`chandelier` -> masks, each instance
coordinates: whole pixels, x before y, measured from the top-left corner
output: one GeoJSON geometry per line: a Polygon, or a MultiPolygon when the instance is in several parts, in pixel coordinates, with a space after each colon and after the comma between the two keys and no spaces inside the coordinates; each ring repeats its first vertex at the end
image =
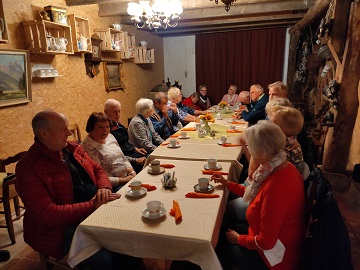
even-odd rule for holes
{"type": "MultiPolygon", "coordinates": [[[[236,2],[236,0],[221,0],[221,3],[222,1],[225,5],[225,10],[228,12],[230,9],[231,4],[234,2],[236,2]]],[[[218,4],[218,0],[215,0],[215,3],[218,4]]],[[[212,1],[214,0],[209,0],[212,1]]]]}
{"type": "Polygon", "coordinates": [[[183,11],[182,5],[180,0],[155,0],[152,6],[150,5],[150,1],[144,1],[140,0],[139,3],[130,2],[128,5],[127,13],[132,16],[131,19],[135,24],[136,28],[142,28],[147,27],[151,30],[152,28],[156,30],[160,28],[176,27],[180,18],[179,16],[183,11]]]}

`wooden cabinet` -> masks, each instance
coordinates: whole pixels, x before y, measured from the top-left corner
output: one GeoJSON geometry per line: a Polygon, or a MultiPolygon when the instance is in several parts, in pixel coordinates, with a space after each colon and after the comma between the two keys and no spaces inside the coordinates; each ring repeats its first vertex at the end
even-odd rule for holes
{"type": "Polygon", "coordinates": [[[9,41],[8,30],[4,14],[3,5],[3,1],[0,1],[0,33],[1,31],[0,39],[0,43],[8,43],[9,41]]]}
{"type": "Polygon", "coordinates": [[[123,44],[123,50],[121,54],[121,59],[134,59],[135,57],[135,34],[125,32],[123,44]]]}
{"type": "Polygon", "coordinates": [[[73,15],[75,14],[71,14],[69,15],[68,16],[68,24],[70,24],[73,43],[73,50],[74,52],[78,52],[91,53],[92,51],[91,37],[88,19],[83,18],[73,15]],[[86,40],[85,42],[81,42],[81,39],[86,40]]]}
{"type": "Polygon", "coordinates": [[[23,22],[26,46],[26,49],[32,52],[38,53],[57,54],[74,54],[72,39],[71,30],[70,26],[63,24],[42,20],[35,20],[33,21],[23,22]]]}

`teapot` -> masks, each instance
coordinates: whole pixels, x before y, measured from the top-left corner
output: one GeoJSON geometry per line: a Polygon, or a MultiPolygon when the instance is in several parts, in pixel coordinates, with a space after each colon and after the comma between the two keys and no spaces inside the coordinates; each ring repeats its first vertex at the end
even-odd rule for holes
{"type": "Polygon", "coordinates": [[[1,23],[0,30],[0,39],[2,39],[2,33],[3,33],[5,29],[4,20],[3,18],[0,18],[1,23]]]}
{"type": "Polygon", "coordinates": [[[54,47],[58,46],[60,52],[65,52],[66,50],[66,46],[68,43],[67,39],[65,38],[55,38],[54,40],[54,44],[55,46],[54,47]]]}
{"type": "Polygon", "coordinates": [[[147,45],[147,42],[145,40],[141,40],[143,41],[140,41],[140,45],[144,47],[148,46],[147,45]]]}
{"type": "Polygon", "coordinates": [[[88,50],[88,46],[90,43],[90,38],[87,38],[82,35],[81,34],[79,40],[81,44],[81,50],[88,50]]]}

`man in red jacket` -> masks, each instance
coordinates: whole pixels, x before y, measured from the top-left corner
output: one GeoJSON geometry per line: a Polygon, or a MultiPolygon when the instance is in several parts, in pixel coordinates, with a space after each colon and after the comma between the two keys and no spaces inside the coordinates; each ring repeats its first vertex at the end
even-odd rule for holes
{"type": "MultiPolygon", "coordinates": [[[[35,115],[32,121],[32,126],[35,137],[35,141],[26,154],[18,163],[16,167],[16,188],[26,208],[24,219],[24,239],[34,250],[58,259],[64,256],[69,250],[73,234],[80,223],[101,205],[119,198],[119,194],[113,193],[109,179],[103,169],[88,156],[79,144],[66,141],[71,133],[68,128],[68,122],[65,116],[53,111],[42,111],[35,115]]],[[[134,261],[139,259],[114,253],[102,248],[100,251],[83,262],[82,266],[92,269],[112,269],[114,260],[121,256],[134,261]]]]}

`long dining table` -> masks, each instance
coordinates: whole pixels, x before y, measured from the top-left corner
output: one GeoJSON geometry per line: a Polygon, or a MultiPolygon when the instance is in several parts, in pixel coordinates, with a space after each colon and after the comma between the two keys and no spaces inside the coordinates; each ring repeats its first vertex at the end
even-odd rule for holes
{"type": "MultiPolygon", "coordinates": [[[[95,253],[101,248],[105,248],[115,252],[142,258],[189,261],[198,265],[204,270],[218,270],[222,268],[214,249],[217,243],[228,194],[222,185],[211,183],[213,187],[210,194],[218,194],[219,198],[185,198],[186,193],[194,192],[198,179],[202,177],[211,177],[202,173],[208,158],[216,158],[221,166],[221,171],[231,181],[238,181],[242,166],[237,161],[241,154],[241,146],[223,147],[217,144],[218,138],[222,133],[218,132],[215,139],[211,138],[197,138],[197,133],[187,132],[191,138],[185,139],[179,139],[181,148],[170,149],[166,146],[160,146],[148,157],[148,162],[156,158],[160,163],[175,166],[169,169],[164,169],[166,173],[174,174],[177,180],[175,188],[167,189],[163,187],[161,181],[163,174],[152,174],[147,165],[132,181],[140,181],[144,184],[149,184],[157,188],[140,196],[133,196],[128,185],[118,191],[121,195],[120,199],[103,205],[94,212],[79,225],[74,235],[68,257],[68,264],[73,267],[95,253]],[[164,204],[163,214],[158,219],[151,219],[145,215],[147,201],[158,200],[164,204]],[[175,222],[175,218],[169,214],[175,200],[179,204],[182,215],[181,222],[175,222]]],[[[215,123],[213,127],[214,129],[223,127],[226,132],[227,126],[215,123]]],[[[229,136],[229,141],[235,144],[236,140],[234,136],[229,136]]],[[[190,123],[187,128],[192,127],[194,123],[190,123]]]]}

